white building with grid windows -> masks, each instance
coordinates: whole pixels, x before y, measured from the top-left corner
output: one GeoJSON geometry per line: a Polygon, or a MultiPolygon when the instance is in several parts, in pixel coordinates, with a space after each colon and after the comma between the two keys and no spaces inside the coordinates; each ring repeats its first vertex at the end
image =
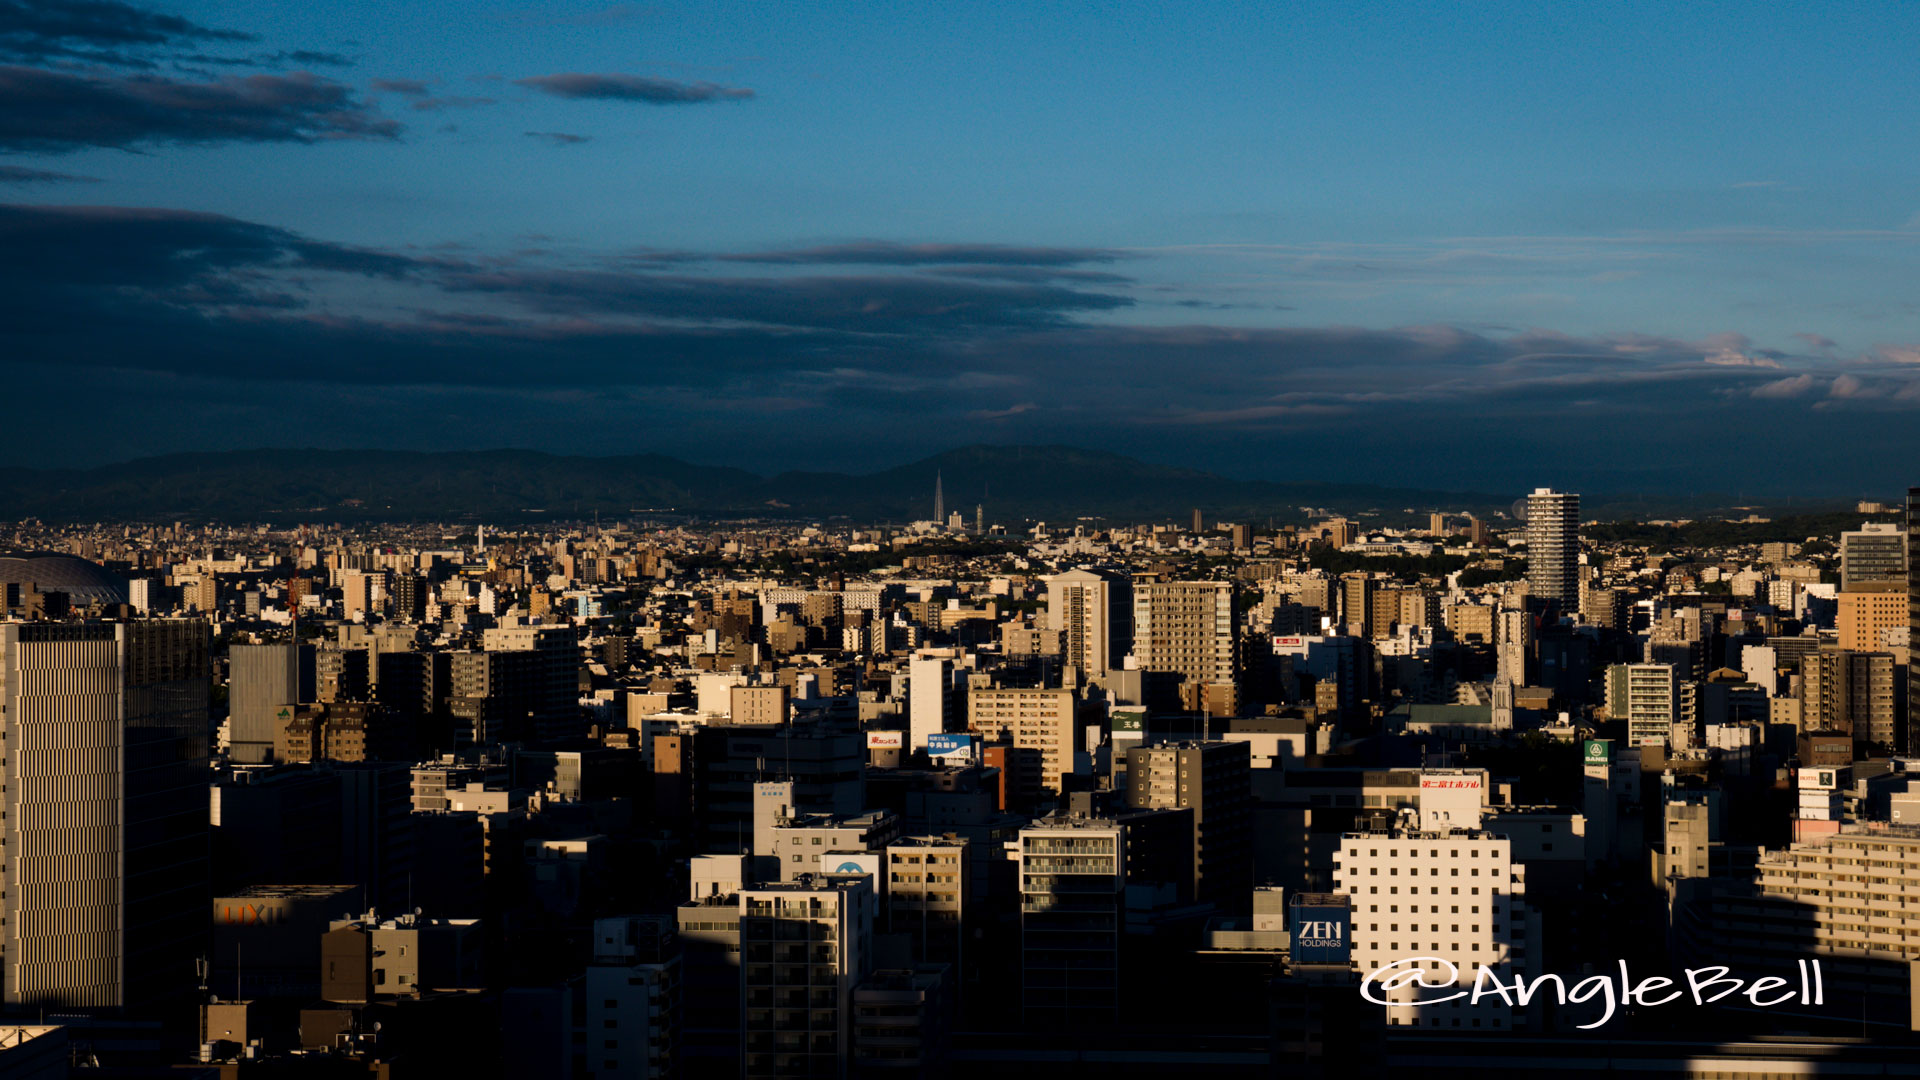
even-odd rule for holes
{"type": "MultiPolygon", "coordinates": [[[[1482,967],[1491,967],[1503,983],[1538,974],[1540,930],[1538,916],[1525,902],[1525,866],[1514,860],[1510,839],[1481,830],[1353,832],[1344,836],[1335,869],[1336,891],[1347,895],[1352,905],[1352,959],[1362,977],[1393,965],[1424,969],[1427,988],[1404,987],[1382,995],[1392,1001],[1432,1000],[1457,991],[1471,991],[1482,967]],[[1452,990],[1440,989],[1448,963],[1458,977],[1452,990]],[[1438,958],[1439,962],[1405,963],[1415,957],[1438,958]]],[[[1386,1006],[1389,1025],[1490,1030],[1539,1029],[1540,999],[1530,1009],[1511,1009],[1497,997],[1485,998],[1476,1007],[1465,997],[1448,1003],[1386,1006]]]]}

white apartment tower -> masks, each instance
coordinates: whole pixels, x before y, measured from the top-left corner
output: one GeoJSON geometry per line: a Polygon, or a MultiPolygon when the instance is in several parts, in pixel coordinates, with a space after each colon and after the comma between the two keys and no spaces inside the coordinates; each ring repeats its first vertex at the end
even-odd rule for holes
{"type": "Polygon", "coordinates": [[[1562,611],[1573,611],[1579,600],[1578,580],[1580,497],[1576,494],[1555,492],[1549,488],[1539,488],[1526,498],[1529,592],[1531,596],[1558,601],[1562,611]]]}
{"type": "Polygon", "coordinates": [[[1132,613],[1129,580],[1118,575],[1080,568],[1047,578],[1049,627],[1061,634],[1062,662],[1077,667],[1083,679],[1097,678],[1121,667],[1130,642],[1129,621],[1132,613]]]}

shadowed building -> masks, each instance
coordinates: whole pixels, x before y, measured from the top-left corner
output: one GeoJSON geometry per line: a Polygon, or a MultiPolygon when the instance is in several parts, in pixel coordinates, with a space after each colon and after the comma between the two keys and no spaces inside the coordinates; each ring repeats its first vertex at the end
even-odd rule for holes
{"type": "Polygon", "coordinates": [[[210,666],[208,624],[198,619],[117,623],[0,625],[0,728],[6,747],[0,766],[5,813],[0,823],[0,962],[4,963],[4,1000],[9,1005],[148,1011],[189,1001],[195,960],[204,953],[208,894],[209,807],[207,781],[210,666]]]}

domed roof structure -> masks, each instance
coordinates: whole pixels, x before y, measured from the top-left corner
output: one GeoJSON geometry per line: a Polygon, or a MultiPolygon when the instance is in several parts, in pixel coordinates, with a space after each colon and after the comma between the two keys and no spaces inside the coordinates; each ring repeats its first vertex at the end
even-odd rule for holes
{"type": "Polygon", "coordinates": [[[123,604],[128,602],[128,585],[126,581],[98,564],[69,554],[50,552],[0,552],[0,584],[30,584],[39,592],[61,592],[67,594],[71,603],[82,606],[97,601],[104,604],[123,604]]]}

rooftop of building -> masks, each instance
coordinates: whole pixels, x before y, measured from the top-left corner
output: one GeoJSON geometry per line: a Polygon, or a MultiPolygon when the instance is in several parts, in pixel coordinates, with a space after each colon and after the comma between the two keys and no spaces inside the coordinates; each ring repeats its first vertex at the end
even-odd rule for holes
{"type": "Polygon", "coordinates": [[[768,883],[744,887],[740,894],[789,893],[835,892],[868,885],[868,874],[803,873],[796,876],[792,881],[768,883]]]}
{"type": "Polygon", "coordinates": [[[925,835],[898,837],[891,843],[891,847],[965,847],[971,842],[968,838],[954,834],[925,835]]]}
{"type": "Polygon", "coordinates": [[[214,898],[215,905],[237,900],[284,899],[328,899],[359,890],[360,886],[347,884],[329,885],[307,884],[303,885],[254,885],[214,898]]]}
{"type": "Polygon", "coordinates": [[[352,929],[381,930],[412,930],[446,928],[474,928],[479,926],[481,921],[476,918],[447,918],[428,916],[418,911],[405,913],[382,920],[376,910],[369,910],[364,915],[332,921],[329,925],[329,930],[352,929]]]}
{"type": "Polygon", "coordinates": [[[1421,830],[1410,830],[1389,827],[1377,830],[1359,830],[1343,833],[1343,839],[1434,840],[1508,840],[1505,835],[1477,829],[1421,830]]]}
{"type": "Polygon", "coordinates": [[[868,829],[880,826],[897,817],[891,810],[870,810],[857,814],[805,813],[789,817],[775,827],[789,829],[868,829]]]}

